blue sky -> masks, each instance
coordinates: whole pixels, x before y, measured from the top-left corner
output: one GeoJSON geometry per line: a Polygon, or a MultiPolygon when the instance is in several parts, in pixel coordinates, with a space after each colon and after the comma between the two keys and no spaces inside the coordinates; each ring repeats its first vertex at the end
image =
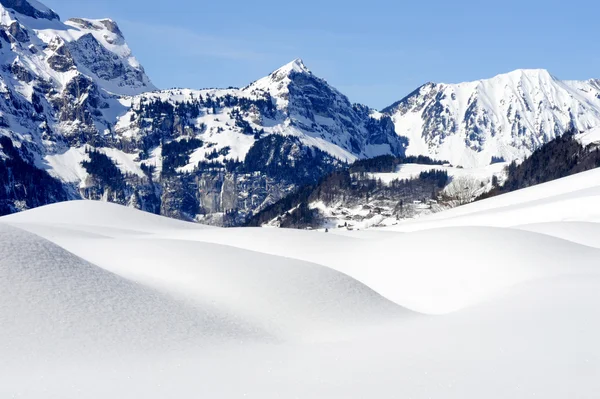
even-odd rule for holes
{"type": "Polygon", "coordinates": [[[155,84],[160,88],[181,87],[199,88],[210,87],[243,86],[299,56],[313,72],[339,89],[352,100],[380,109],[400,99],[426,81],[452,83],[489,77],[520,68],[545,68],[561,79],[600,78],[600,47],[597,18],[600,13],[600,3],[588,0],[511,0],[487,2],[468,0],[444,1],[344,1],[314,0],[292,1],[248,0],[213,1],[105,0],[99,1],[41,0],[65,19],[72,17],[111,18],[118,22],[130,46],[155,84]]]}

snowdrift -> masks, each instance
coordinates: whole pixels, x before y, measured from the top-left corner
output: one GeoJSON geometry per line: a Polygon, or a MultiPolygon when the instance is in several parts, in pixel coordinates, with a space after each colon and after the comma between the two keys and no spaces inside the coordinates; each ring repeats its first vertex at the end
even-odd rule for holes
{"type": "Polygon", "coordinates": [[[527,398],[594,397],[600,375],[600,347],[596,338],[600,330],[600,265],[600,169],[384,229],[339,234],[277,229],[218,229],[171,220],[106,203],[80,201],[47,206],[0,219],[0,367],[0,374],[12,377],[0,387],[0,394],[42,398],[109,397],[304,397],[527,398]]]}
{"type": "Polygon", "coordinates": [[[78,352],[116,351],[134,348],[149,350],[159,345],[171,346],[183,342],[192,340],[197,343],[230,337],[257,335],[261,333],[241,324],[225,312],[209,303],[188,303],[177,301],[165,293],[149,288],[116,275],[91,264],[43,238],[5,224],[0,224],[0,283],[2,298],[0,305],[0,340],[11,355],[2,359],[45,353],[59,355],[65,351],[78,352]]]}

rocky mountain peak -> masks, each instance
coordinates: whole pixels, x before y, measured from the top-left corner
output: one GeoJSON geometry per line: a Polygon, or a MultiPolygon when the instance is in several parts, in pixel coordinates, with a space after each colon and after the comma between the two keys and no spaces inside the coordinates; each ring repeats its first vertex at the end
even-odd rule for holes
{"type": "Polygon", "coordinates": [[[311,71],[307,68],[302,59],[298,58],[283,66],[271,74],[274,75],[282,75],[280,74],[288,75],[293,72],[298,73],[311,74],[311,71]]]}
{"type": "Polygon", "coordinates": [[[257,90],[269,92],[272,96],[277,97],[284,91],[287,97],[287,86],[293,81],[295,77],[309,77],[314,78],[314,76],[301,59],[297,58],[274,71],[267,76],[252,83],[243,90],[250,92],[257,90]]]}
{"type": "Polygon", "coordinates": [[[111,19],[102,19],[96,20],[81,18],[72,18],[67,21],[67,24],[74,25],[78,26],[85,29],[98,31],[107,30],[112,33],[122,38],[123,38],[123,34],[119,27],[117,23],[111,19]]]}

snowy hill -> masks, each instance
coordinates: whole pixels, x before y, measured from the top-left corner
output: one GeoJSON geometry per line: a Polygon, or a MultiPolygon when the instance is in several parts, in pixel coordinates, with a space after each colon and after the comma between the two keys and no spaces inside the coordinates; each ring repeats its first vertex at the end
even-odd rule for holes
{"type": "Polygon", "coordinates": [[[600,126],[600,80],[580,81],[561,81],[544,70],[517,70],[490,79],[456,84],[444,84],[428,83],[398,102],[382,111],[393,118],[397,133],[409,138],[408,154],[421,154],[448,160],[454,164],[468,167],[488,165],[493,157],[503,158],[507,161],[523,158],[540,146],[573,127],[580,132],[600,126]]]}
{"type": "Polygon", "coordinates": [[[387,229],[333,233],[274,229],[217,229],[172,220],[112,204],[89,201],[64,202],[0,218],[0,262],[0,374],[8,377],[0,387],[3,396],[77,398],[84,392],[91,398],[143,396],[149,398],[203,394],[222,397],[369,397],[527,398],[534,395],[554,399],[572,396],[592,398],[596,391],[600,352],[598,343],[600,275],[597,259],[600,255],[599,169],[476,203],[387,229]],[[228,383],[235,374],[236,384],[228,383]]]}

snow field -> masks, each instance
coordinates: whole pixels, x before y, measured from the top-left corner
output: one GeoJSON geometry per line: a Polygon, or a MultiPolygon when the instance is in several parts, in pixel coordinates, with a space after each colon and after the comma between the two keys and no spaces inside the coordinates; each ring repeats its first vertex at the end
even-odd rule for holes
{"type": "Polygon", "coordinates": [[[596,340],[600,329],[600,250],[599,171],[595,170],[377,231],[320,232],[273,229],[218,229],[180,222],[105,203],[80,201],[52,205],[0,218],[0,375],[11,377],[0,385],[0,396],[36,398],[176,397],[263,398],[297,397],[364,398],[507,398],[594,398],[600,387],[600,346],[596,340]]]}

